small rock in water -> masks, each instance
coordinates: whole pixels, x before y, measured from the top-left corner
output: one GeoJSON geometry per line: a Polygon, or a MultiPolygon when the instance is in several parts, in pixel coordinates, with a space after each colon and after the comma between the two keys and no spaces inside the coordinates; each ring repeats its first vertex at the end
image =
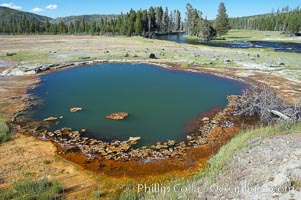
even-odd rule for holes
{"type": "Polygon", "coordinates": [[[140,137],[130,137],[128,140],[129,143],[133,145],[136,144],[138,143],[136,142],[142,138],[140,137]]]}
{"type": "Polygon", "coordinates": [[[70,108],[70,112],[75,113],[73,112],[77,112],[81,110],[82,110],[82,108],[76,107],[72,108],[70,108]]]}
{"type": "Polygon", "coordinates": [[[49,117],[43,120],[44,121],[52,121],[57,120],[57,117],[49,117]]]}
{"type": "Polygon", "coordinates": [[[122,120],[126,118],[126,116],[127,118],[129,114],[126,112],[121,112],[117,113],[113,113],[107,116],[106,117],[106,118],[116,120],[122,120]]]}

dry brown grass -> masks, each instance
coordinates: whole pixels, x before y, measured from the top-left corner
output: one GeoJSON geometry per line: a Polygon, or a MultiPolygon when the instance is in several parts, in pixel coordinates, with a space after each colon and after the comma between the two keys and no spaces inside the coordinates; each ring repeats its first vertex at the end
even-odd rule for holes
{"type": "Polygon", "coordinates": [[[27,174],[31,174],[37,178],[46,177],[52,180],[56,180],[63,184],[65,197],[67,199],[82,199],[86,196],[90,196],[92,191],[97,187],[97,181],[93,175],[86,172],[79,167],[56,156],[56,147],[49,142],[40,141],[32,137],[27,137],[20,134],[17,134],[13,140],[0,145],[0,178],[3,183],[0,183],[0,189],[8,188],[12,183],[27,174]]]}

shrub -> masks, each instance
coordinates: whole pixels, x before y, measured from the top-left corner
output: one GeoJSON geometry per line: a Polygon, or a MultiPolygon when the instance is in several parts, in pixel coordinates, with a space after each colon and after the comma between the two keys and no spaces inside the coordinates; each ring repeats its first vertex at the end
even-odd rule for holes
{"type": "Polygon", "coordinates": [[[10,139],[11,133],[8,126],[7,125],[5,121],[0,118],[0,143],[2,143],[8,141],[10,139]]]}

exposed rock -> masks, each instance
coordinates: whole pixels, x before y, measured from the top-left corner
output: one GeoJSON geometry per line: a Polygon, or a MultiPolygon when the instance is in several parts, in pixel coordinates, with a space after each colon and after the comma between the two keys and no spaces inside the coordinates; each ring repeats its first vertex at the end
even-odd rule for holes
{"type": "Polygon", "coordinates": [[[120,148],[122,151],[128,151],[131,147],[131,145],[127,144],[122,145],[120,148]]]}
{"type": "Polygon", "coordinates": [[[187,64],[194,66],[198,65],[197,64],[196,62],[192,61],[191,61],[187,64]]]}
{"type": "Polygon", "coordinates": [[[172,146],[176,144],[176,141],[174,140],[168,140],[167,144],[169,145],[167,146],[172,146]]]}
{"type": "Polygon", "coordinates": [[[90,59],[92,57],[86,56],[80,56],[82,57],[78,57],[78,59],[85,59],[83,60],[87,59],[90,59]]]}
{"type": "Polygon", "coordinates": [[[211,123],[214,124],[219,124],[219,122],[215,120],[211,120],[211,123]]]}
{"type": "Polygon", "coordinates": [[[187,140],[192,140],[193,139],[192,136],[188,135],[187,134],[187,138],[186,136],[187,140]]]}
{"type": "Polygon", "coordinates": [[[57,117],[49,117],[47,118],[46,118],[42,121],[53,121],[57,120],[57,117]]]}
{"type": "Polygon", "coordinates": [[[157,150],[163,149],[167,149],[169,147],[166,145],[156,145],[155,148],[157,150]]]}
{"type": "Polygon", "coordinates": [[[21,76],[28,75],[32,75],[36,73],[35,70],[33,70],[25,71],[18,68],[13,68],[15,69],[10,69],[6,70],[1,73],[2,76],[21,76]]]}
{"type": "Polygon", "coordinates": [[[211,120],[207,117],[205,117],[201,120],[204,121],[208,121],[211,120]]]}
{"type": "Polygon", "coordinates": [[[106,117],[106,118],[116,120],[122,120],[126,118],[126,116],[127,118],[129,114],[126,112],[121,112],[117,113],[113,113],[107,116],[106,117]]]}
{"type": "Polygon", "coordinates": [[[202,65],[212,65],[214,63],[210,61],[208,62],[199,63],[202,65]]]}
{"type": "Polygon", "coordinates": [[[6,56],[9,57],[16,55],[16,53],[6,53],[6,56]]]}
{"type": "Polygon", "coordinates": [[[130,142],[136,142],[142,138],[138,136],[139,137],[131,137],[127,140],[130,142]]]}
{"type": "Polygon", "coordinates": [[[70,108],[70,112],[74,113],[75,112],[81,111],[82,109],[83,108],[75,107],[74,108],[70,108]]]}
{"type": "Polygon", "coordinates": [[[301,166],[298,168],[294,168],[289,170],[289,174],[292,179],[293,180],[297,183],[301,184],[301,166]]]}
{"type": "Polygon", "coordinates": [[[224,62],[224,64],[230,64],[231,62],[231,60],[227,59],[225,59],[224,62]]]}
{"type": "Polygon", "coordinates": [[[186,146],[185,142],[182,142],[179,144],[181,148],[186,148],[186,146]]]}
{"type": "Polygon", "coordinates": [[[107,152],[113,153],[117,153],[121,151],[121,149],[119,148],[113,147],[109,147],[108,149],[107,147],[107,152]]]}
{"type": "Polygon", "coordinates": [[[285,63],[281,62],[277,62],[276,65],[281,66],[285,66],[285,63]]]}
{"type": "Polygon", "coordinates": [[[150,59],[156,59],[156,55],[153,53],[152,52],[149,56],[150,59]]]}

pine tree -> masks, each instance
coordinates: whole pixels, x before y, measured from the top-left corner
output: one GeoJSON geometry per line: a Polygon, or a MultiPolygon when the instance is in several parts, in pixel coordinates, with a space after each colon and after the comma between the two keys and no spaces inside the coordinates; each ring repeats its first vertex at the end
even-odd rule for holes
{"type": "Polygon", "coordinates": [[[216,35],[216,31],[207,19],[206,17],[203,21],[202,19],[202,37],[205,41],[209,41],[213,39],[216,35]]]}
{"type": "Polygon", "coordinates": [[[149,34],[148,35],[150,38],[154,36],[153,35],[156,29],[156,20],[155,11],[153,7],[150,7],[148,13],[148,30],[149,34]]]}
{"type": "Polygon", "coordinates": [[[136,16],[135,29],[135,34],[140,36],[142,33],[142,28],[143,30],[142,23],[142,12],[140,11],[138,11],[136,16]]]}
{"type": "Polygon", "coordinates": [[[86,33],[86,22],[84,18],[81,18],[79,26],[79,33],[86,33]]]}
{"type": "Polygon", "coordinates": [[[45,28],[45,32],[48,33],[50,28],[50,24],[48,18],[47,18],[44,26],[45,28]]]}
{"type": "Polygon", "coordinates": [[[172,33],[174,30],[174,23],[175,19],[174,21],[174,16],[172,11],[170,11],[169,18],[168,33],[172,33]]]}
{"type": "Polygon", "coordinates": [[[180,32],[181,28],[181,14],[179,10],[176,10],[175,19],[175,30],[176,32],[180,32]]]}
{"type": "Polygon", "coordinates": [[[79,19],[75,21],[75,33],[78,34],[80,33],[80,20],[79,19]]]}
{"type": "Polygon", "coordinates": [[[142,13],[142,36],[145,37],[147,36],[148,28],[148,15],[147,10],[143,10],[142,13]]]}
{"type": "Polygon", "coordinates": [[[202,17],[202,12],[197,10],[198,9],[194,9],[191,4],[187,3],[186,6],[187,11],[186,13],[187,17],[186,22],[186,31],[188,35],[193,36],[198,36],[200,29],[200,20],[202,20],[201,15],[202,17]]]}
{"type": "Polygon", "coordinates": [[[95,35],[97,27],[95,20],[94,23],[93,21],[90,27],[90,31],[91,35],[95,35]]]}
{"type": "Polygon", "coordinates": [[[69,26],[68,32],[70,33],[68,34],[74,34],[75,32],[75,28],[73,23],[71,22],[69,26]]]}
{"type": "Polygon", "coordinates": [[[135,29],[134,29],[136,18],[136,13],[132,8],[129,14],[128,12],[127,19],[127,35],[130,36],[133,34],[135,29]]]}
{"type": "Polygon", "coordinates": [[[215,23],[215,28],[217,32],[218,35],[220,36],[224,35],[230,30],[230,26],[228,16],[226,10],[225,4],[222,1],[219,6],[217,17],[215,23]]]}
{"type": "Polygon", "coordinates": [[[162,32],[167,33],[168,31],[169,20],[170,20],[169,18],[169,14],[168,7],[166,7],[162,18],[162,32]]]}
{"type": "Polygon", "coordinates": [[[156,23],[157,33],[160,33],[162,30],[162,25],[163,13],[163,9],[162,7],[158,7],[154,10],[156,10],[156,23]]]}

